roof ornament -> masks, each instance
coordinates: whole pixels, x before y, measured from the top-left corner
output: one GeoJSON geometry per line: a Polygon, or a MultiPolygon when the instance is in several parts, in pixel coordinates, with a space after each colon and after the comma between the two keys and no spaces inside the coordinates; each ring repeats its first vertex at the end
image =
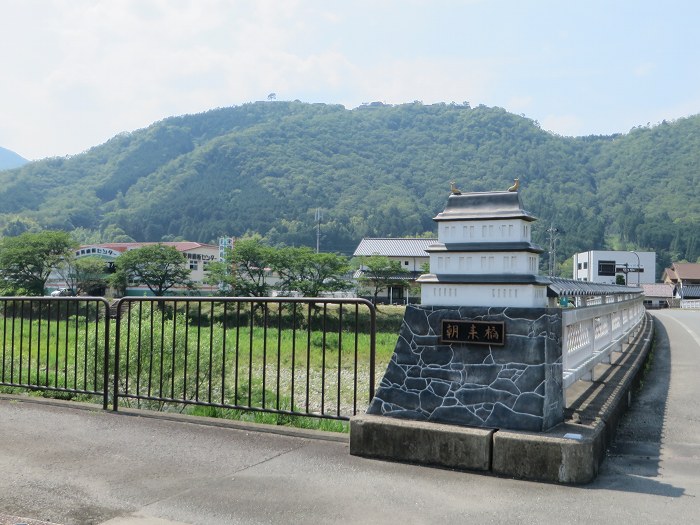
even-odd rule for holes
{"type": "Polygon", "coordinates": [[[456,181],[451,181],[450,185],[452,186],[450,188],[452,196],[453,195],[461,195],[461,191],[456,187],[456,181]]]}
{"type": "Polygon", "coordinates": [[[519,180],[519,178],[515,178],[514,180],[514,184],[508,188],[509,193],[510,192],[514,192],[518,191],[520,185],[519,180]]]}

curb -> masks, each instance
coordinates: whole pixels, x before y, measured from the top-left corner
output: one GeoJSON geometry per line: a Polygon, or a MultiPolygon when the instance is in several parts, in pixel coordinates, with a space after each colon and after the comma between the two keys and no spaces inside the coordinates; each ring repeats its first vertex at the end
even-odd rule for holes
{"type": "Polygon", "coordinates": [[[11,402],[32,403],[49,406],[94,412],[109,417],[140,417],[180,423],[223,428],[252,432],[266,433],[299,438],[345,443],[349,442],[349,435],[344,433],[284,426],[279,426],[203,416],[151,411],[143,409],[126,408],[120,407],[118,411],[108,410],[103,410],[101,405],[82,402],[60,400],[48,398],[11,394],[0,394],[0,401],[11,402]]]}

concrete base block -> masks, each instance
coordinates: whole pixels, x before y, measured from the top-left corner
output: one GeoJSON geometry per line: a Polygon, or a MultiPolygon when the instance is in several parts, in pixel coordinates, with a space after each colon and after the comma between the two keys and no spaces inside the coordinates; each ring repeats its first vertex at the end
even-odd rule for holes
{"type": "Polygon", "coordinates": [[[605,434],[604,423],[599,422],[591,427],[567,423],[559,425],[546,434],[530,434],[502,430],[495,433],[493,443],[493,474],[517,478],[551,482],[580,484],[592,482],[597,475],[599,466],[605,452],[605,434]]]}
{"type": "Polygon", "coordinates": [[[493,430],[397,419],[383,416],[361,415],[350,419],[350,454],[365,457],[377,458],[465,470],[489,471],[491,466],[491,450],[493,430]]]}

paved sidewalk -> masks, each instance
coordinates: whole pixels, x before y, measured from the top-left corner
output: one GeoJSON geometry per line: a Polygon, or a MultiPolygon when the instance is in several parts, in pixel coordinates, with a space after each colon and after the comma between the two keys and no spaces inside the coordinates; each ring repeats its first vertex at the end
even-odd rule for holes
{"type": "Polygon", "coordinates": [[[610,522],[622,524],[691,523],[700,517],[700,402],[696,372],[700,366],[700,345],[696,342],[699,313],[694,317],[673,317],[674,313],[661,313],[657,330],[657,348],[652,370],[629,415],[620,423],[619,440],[594,483],[583,487],[545,484],[387,462],[349,456],[347,436],[298,431],[293,436],[276,427],[259,433],[254,427],[196,418],[167,418],[151,413],[114,413],[83,405],[22,401],[0,396],[0,520],[16,516],[62,525],[139,525],[271,523],[515,523],[546,524],[610,522]],[[675,342],[671,353],[669,339],[675,342]]]}

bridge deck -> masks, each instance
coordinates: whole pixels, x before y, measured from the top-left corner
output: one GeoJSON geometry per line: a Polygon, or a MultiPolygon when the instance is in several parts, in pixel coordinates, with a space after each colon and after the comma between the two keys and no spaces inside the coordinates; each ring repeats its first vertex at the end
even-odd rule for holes
{"type": "MultiPolygon", "coordinates": [[[[19,402],[5,396],[0,399],[0,514],[11,523],[19,523],[18,516],[64,524],[191,524],[349,522],[397,523],[469,522],[484,523],[569,523],[576,520],[642,524],[649,523],[687,522],[700,511],[697,498],[700,493],[700,387],[695,379],[700,362],[699,314],[671,311],[655,313],[657,324],[655,357],[642,389],[634,396],[631,410],[620,422],[617,440],[594,483],[583,487],[526,482],[505,478],[371,460],[348,455],[347,439],[332,441],[317,433],[286,435],[259,432],[224,422],[213,425],[158,417],[136,417],[133,412],[116,414],[75,404],[19,402]]],[[[571,408],[583,423],[588,416],[584,405],[571,408]]]]}

